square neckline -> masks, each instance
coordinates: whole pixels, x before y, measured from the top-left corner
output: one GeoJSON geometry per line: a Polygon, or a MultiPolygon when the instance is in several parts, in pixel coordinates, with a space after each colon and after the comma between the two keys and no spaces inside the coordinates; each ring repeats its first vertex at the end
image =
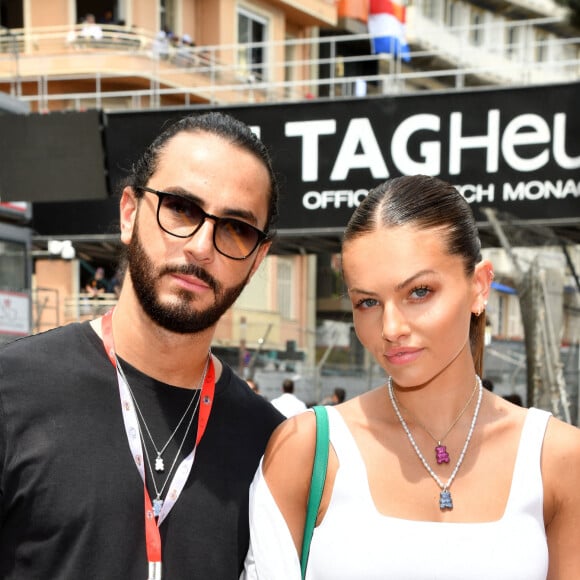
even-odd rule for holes
{"type": "MultiPolygon", "coordinates": [[[[337,428],[343,431],[343,442],[347,441],[350,447],[351,459],[356,456],[356,461],[362,469],[361,478],[365,482],[363,490],[366,504],[376,517],[387,520],[411,524],[432,525],[432,524],[453,526],[464,525],[464,526],[501,524],[515,508],[517,483],[523,475],[523,463],[526,459],[522,451],[524,433],[532,428],[538,413],[545,413],[549,416],[549,412],[534,408],[528,408],[520,432],[510,483],[510,487],[506,503],[500,517],[492,520],[447,522],[434,520],[426,520],[405,518],[382,513],[377,507],[371,492],[367,466],[359,447],[350,429],[341,413],[333,407],[328,407],[330,420],[330,436],[332,445],[333,430],[336,434],[336,426],[341,425],[337,428]],[[356,455],[352,455],[352,451],[356,451],[356,455]]],[[[335,450],[339,465],[336,476],[335,486],[342,466],[339,455],[335,450]]],[[[328,508],[332,506],[332,496],[328,508]]],[[[323,518],[321,525],[325,524],[323,518]]]]}

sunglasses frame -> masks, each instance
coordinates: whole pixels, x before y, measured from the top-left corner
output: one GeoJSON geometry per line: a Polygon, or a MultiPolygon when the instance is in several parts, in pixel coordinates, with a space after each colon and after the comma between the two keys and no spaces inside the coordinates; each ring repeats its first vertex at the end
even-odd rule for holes
{"type": "Polygon", "coordinates": [[[245,260],[258,248],[261,243],[268,239],[268,234],[252,225],[236,218],[224,217],[216,216],[208,213],[196,202],[187,196],[158,190],[145,186],[141,186],[134,188],[144,192],[152,193],[158,197],[158,201],[156,215],[157,222],[161,230],[172,236],[183,239],[190,238],[196,234],[208,218],[214,222],[213,234],[212,239],[215,250],[222,255],[230,259],[237,260],[245,260]],[[160,212],[163,200],[167,198],[178,198],[184,200],[198,208],[202,218],[199,223],[189,235],[181,235],[170,231],[163,226],[160,219],[160,212]],[[255,246],[246,255],[239,257],[232,256],[226,253],[219,248],[216,241],[219,223],[230,222],[243,224],[244,227],[247,227],[256,232],[257,236],[257,240],[255,246]]]}

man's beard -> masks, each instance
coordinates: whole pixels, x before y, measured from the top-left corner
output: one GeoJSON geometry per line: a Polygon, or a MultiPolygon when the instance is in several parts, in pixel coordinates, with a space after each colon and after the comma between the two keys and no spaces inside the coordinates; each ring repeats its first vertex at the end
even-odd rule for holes
{"type": "Polygon", "coordinates": [[[158,271],[145,250],[139,238],[138,229],[135,228],[131,241],[128,246],[126,258],[134,291],[145,313],[157,324],[161,327],[172,332],[183,334],[192,334],[201,332],[215,325],[222,316],[236,300],[248,282],[250,276],[249,273],[240,284],[224,290],[223,285],[202,268],[193,264],[188,264],[177,266],[164,265],[158,271]],[[197,310],[194,305],[196,300],[195,295],[183,289],[177,292],[178,301],[171,304],[164,304],[159,300],[156,287],[162,276],[173,273],[195,276],[204,282],[213,290],[215,297],[215,303],[204,310],[197,310]]]}

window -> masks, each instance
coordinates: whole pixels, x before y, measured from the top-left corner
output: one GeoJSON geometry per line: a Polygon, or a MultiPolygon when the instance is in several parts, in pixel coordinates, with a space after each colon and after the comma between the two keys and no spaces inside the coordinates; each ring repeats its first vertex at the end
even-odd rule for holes
{"type": "Polygon", "coordinates": [[[449,26],[451,27],[460,26],[460,8],[459,3],[454,0],[452,0],[448,3],[447,10],[447,21],[449,26]]]}
{"type": "Polygon", "coordinates": [[[522,27],[513,25],[507,29],[506,38],[506,53],[508,58],[512,60],[516,60],[521,53],[521,35],[522,27]]]}
{"type": "Polygon", "coordinates": [[[573,45],[567,45],[563,47],[564,53],[564,62],[568,63],[564,70],[573,78],[577,78],[580,74],[580,47],[573,45]]]}
{"type": "Polygon", "coordinates": [[[286,37],[287,43],[285,46],[285,70],[284,81],[289,84],[285,88],[285,97],[291,97],[295,88],[290,84],[296,80],[297,74],[296,67],[294,63],[296,59],[296,45],[292,43],[293,37],[289,36],[286,37]]]}
{"type": "MultiPolygon", "coordinates": [[[[107,24],[114,24],[117,20],[121,18],[118,12],[120,7],[124,9],[124,4],[126,0],[75,0],[76,19],[77,23],[83,22],[88,13],[95,16],[96,23],[100,25],[107,24]]],[[[71,0],[67,1],[70,5],[71,0]]],[[[3,2],[0,0],[0,4],[3,2]]]]}
{"type": "Polygon", "coordinates": [[[432,20],[437,21],[441,21],[443,7],[442,0],[424,0],[423,5],[423,12],[425,17],[432,20]]]}
{"type": "Polygon", "coordinates": [[[175,8],[173,0],[160,0],[159,6],[160,18],[160,29],[169,32],[174,32],[175,28],[175,8]]]}
{"type": "Polygon", "coordinates": [[[14,28],[21,28],[24,26],[23,9],[24,0],[20,0],[4,1],[0,0],[0,26],[5,27],[9,29],[14,28]]]}
{"type": "Polygon", "coordinates": [[[22,243],[12,242],[13,241],[0,240],[0,288],[17,291],[21,291],[27,287],[27,269],[26,271],[27,262],[26,245],[22,243]]]}
{"type": "Polygon", "coordinates": [[[281,316],[286,319],[292,318],[292,263],[291,259],[279,257],[277,260],[277,302],[278,310],[281,316]]]}
{"type": "Polygon", "coordinates": [[[238,44],[240,45],[238,51],[238,65],[240,74],[246,76],[249,81],[261,81],[266,80],[266,49],[264,45],[256,44],[266,42],[267,38],[267,20],[243,8],[238,8],[238,44]]]}
{"type": "Polygon", "coordinates": [[[535,61],[541,63],[546,61],[548,57],[548,35],[541,31],[536,31],[535,36],[535,61]]]}
{"type": "Polygon", "coordinates": [[[484,22],[483,14],[479,10],[475,10],[471,13],[470,24],[470,32],[469,34],[471,43],[476,46],[480,46],[483,44],[484,36],[484,30],[483,26],[484,22]]]}

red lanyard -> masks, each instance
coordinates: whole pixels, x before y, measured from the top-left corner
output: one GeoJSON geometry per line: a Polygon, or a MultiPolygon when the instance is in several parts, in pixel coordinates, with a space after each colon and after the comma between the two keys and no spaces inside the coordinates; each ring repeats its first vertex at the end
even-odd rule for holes
{"type": "MultiPolygon", "coordinates": [[[[102,317],[102,332],[104,346],[109,359],[117,371],[121,400],[128,440],[138,469],[144,482],[144,498],[146,546],[149,567],[148,580],[160,580],[162,554],[159,528],[162,518],[157,522],[155,518],[152,503],[146,486],[140,437],[130,436],[136,429],[128,427],[128,421],[132,421],[132,425],[138,425],[138,420],[133,407],[125,393],[123,382],[117,368],[112,327],[112,309],[102,317]],[[129,413],[128,420],[126,413],[129,413]]],[[[200,400],[197,433],[195,447],[187,458],[183,460],[177,469],[168,493],[171,497],[169,510],[180,495],[195,458],[195,452],[204,434],[209,418],[213,402],[215,387],[215,376],[213,364],[210,356],[207,371],[200,395],[200,400]],[[177,486],[172,486],[175,481],[177,486]]]]}

